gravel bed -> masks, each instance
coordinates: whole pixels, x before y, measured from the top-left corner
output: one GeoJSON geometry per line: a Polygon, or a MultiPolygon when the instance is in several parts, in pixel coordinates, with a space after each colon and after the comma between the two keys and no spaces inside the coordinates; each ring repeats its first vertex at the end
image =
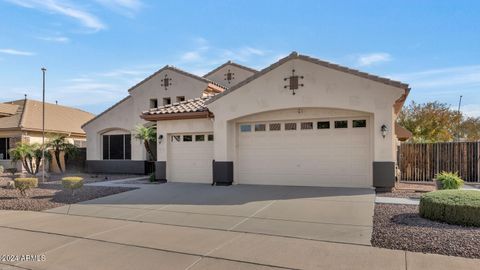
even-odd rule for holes
{"type": "Polygon", "coordinates": [[[75,174],[50,174],[48,180],[46,180],[50,183],[61,183],[61,179],[64,177],[73,176],[78,176],[83,178],[85,183],[89,183],[100,182],[117,180],[130,178],[139,177],[139,175],[114,174],[92,174],[79,173],[75,174]]]}
{"type": "Polygon", "coordinates": [[[372,238],[372,245],[378,247],[427,253],[431,253],[472,258],[480,258],[480,228],[472,227],[466,227],[431,221],[420,217],[418,213],[418,206],[404,205],[375,204],[374,224],[372,238]]]}
{"type": "Polygon", "coordinates": [[[107,187],[85,186],[75,192],[75,196],[72,197],[71,193],[62,189],[61,185],[55,184],[39,184],[39,187],[27,191],[28,197],[23,198],[19,193],[18,190],[6,189],[5,187],[6,181],[0,179],[0,210],[19,210],[40,211],[65,205],[72,204],[97,198],[115,194],[132,190],[136,188],[116,187],[107,187]]]}

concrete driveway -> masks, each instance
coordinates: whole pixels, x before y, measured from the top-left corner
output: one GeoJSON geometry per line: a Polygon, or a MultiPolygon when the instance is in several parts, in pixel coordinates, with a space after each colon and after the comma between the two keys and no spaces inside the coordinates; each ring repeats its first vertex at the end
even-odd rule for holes
{"type": "Polygon", "coordinates": [[[48,212],[85,216],[109,218],[210,229],[292,237],[298,238],[365,245],[370,245],[375,195],[372,189],[329,188],[309,187],[265,186],[242,185],[228,186],[214,186],[199,184],[168,183],[161,185],[152,185],[133,191],[102,198],[78,204],[49,210],[48,212]]]}
{"type": "Polygon", "coordinates": [[[373,207],[372,190],[250,186],[214,187],[203,185],[167,184],[156,186],[148,185],[141,189],[75,205],[54,209],[47,212],[12,211],[0,211],[0,269],[46,269],[50,270],[77,269],[102,269],[128,270],[133,269],[204,270],[243,270],[314,269],[422,270],[473,269],[479,268],[480,260],[375,248],[368,245],[373,207]]]}

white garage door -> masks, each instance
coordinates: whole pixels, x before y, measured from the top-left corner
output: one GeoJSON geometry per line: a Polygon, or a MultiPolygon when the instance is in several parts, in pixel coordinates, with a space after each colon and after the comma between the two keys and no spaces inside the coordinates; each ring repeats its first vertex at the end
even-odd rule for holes
{"type": "Polygon", "coordinates": [[[212,171],[213,149],[213,134],[176,134],[169,136],[169,142],[167,168],[167,180],[174,182],[184,182],[207,183],[212,183],[212,171]]]}
{"type": "Polygon", "coordinates": [[[305,186],[360,187],[372,187],[371,172],[372,166],[368,117],[357,118],[305,120],[282,122],[278,121],[268,122],[239,124],[237,128],[239,136],[236,175],[238,184],[298,185],[305,186]]]}

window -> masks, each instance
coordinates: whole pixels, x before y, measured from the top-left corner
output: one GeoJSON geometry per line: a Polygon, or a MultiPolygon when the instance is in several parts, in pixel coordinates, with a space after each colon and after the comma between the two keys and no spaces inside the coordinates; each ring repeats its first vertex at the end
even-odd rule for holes
{"type": "Polygon", "coordinates": [[[183,135],[183,142],[192,142],[193,140],[193,139],[192,135],[183,135]]]}
{"type": "Polygon", "coordinates": [[[341,120],[339,121],[335,121],[335,128],[347,128],[348,126],[348,121],[346,120],[341,120]]]}
{"type": "Polygon", "coordinates": [[[131,160],[131,134],[121,134],[119,135],[103,135],[103,160],[131,160]]]}
{"type": "Polygon", "coordinates": [[[353,120],[352,123],[352,127],[355,128],[362,128],[366,127],[366,120],[353,120]]]}
{"type": "Polygon", "coordinates": [[[171,104],[171,98],[169,97],[165,98],[163,98],[163,105],[167,105],[171,104]]]}
{"type": "Polygon", "coordinates": [[[296,130],[297,128],[297,123],[285,123],[285,130],[296,130]]]}
{"type": "Polygon", "coordinates": [[[86,146],[86,141],[80,140],[74,140],[74,144],[73,142],[74,146],[76,146],[78,148],[85,148],[86,146]]]}
{"type": "Polygon", "coordinates": [[[317,122],[317,129],[330,129],[330,122],[328,121],[321,121],[317,122]]]}
{"type": "Polygon", "coordinates": [[[213,134],[209,134],[208,137],[208,141],[214,141],[214,135],[213,134]]]}
{"type": "Polygon", "coordinates": [[[281,129],[281,124],[279,123],[273,123],[269,124],[269,130],[272,131],[280,131],[281,129]]]}
{"type": "Polygon", "coordinates": [[[243,124],[245,125],[240,125],[240,131],[243,132],[251,132],[251,125],[243,124]]]}
{"type": "Polygon", "coordinates": [[[313,129],[313,122],[302,122],[301,125],[301,130],[309,130],[313,129]]]}
{"type": "Polygon", "coordinates": [[[179,135],[174,135],[172,136],[171,137],[171,142],[180,142],[181,138],[181,136],[179,135]]]}
{"type": "Polygon", "coordinates": [[[255,124],[255,130],[256,132],[261,131],[266,131],[266,124],[255,124]]]}
{"type": "Polygon", "coordinates": [[[195,135],[195,141],[197,142],[201,142],[205,141],[205,135],[195,135]]]}
{"type": "Polygon", "coordinates": [[[9,157],[10,143],[10,139],[8,138],[0,138],[0,160],[7,160],[11,157],[9,157]]]}
{"type": "Polygon", "coordinates": [[[185,96],[177,96],[176,98],[176,102],[180,102],[185,101],[185,96]]]}
{"type": "Polygon", "coordinates": [[[155,108],[159,107],[158,106],[158,99],[150,99],[150,109],[155,108]]]}

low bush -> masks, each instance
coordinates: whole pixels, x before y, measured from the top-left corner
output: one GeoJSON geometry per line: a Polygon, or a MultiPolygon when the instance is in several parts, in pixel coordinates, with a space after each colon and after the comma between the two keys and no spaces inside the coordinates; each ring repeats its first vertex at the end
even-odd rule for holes
{"type": "Polygon", "coordinates": [[[24,196],[28,195],[26,193],[28,189],[34,188],[38,186],[38,179],[36,178],[17,178],[14,180],[15,188],[19,190],[21,195],[24,196]]]}
{"type": "Polygon", "coordinates": [[[447,172],[442,172],[438,174],[437,173],[436,179],[441,182],[441,189],[458,189],[463,186],[464,182],[458,175],[457,173],[447,172]]]}
{"type": "Polygon", "coordinates": [[[0,174],[3,174],[4,172],[4,168],[1,164],[0,166],[0,174]]]}
{"type": "Polygon", "coordinates": [[[425,194],[421,197],[419,211],[422,217],[432,220],[445,222],[451,224],[480,227],[480,191],[472,190],[442,190],[431,192],[425,194]]]}
{"type": "Polygon", "coordinates": [[[83,178],[81,177],[66,177],[62,178],[62,186],[65,188],[70,190],[73,197],[75,195],[75,191],[83,187],[83,178]]]}

